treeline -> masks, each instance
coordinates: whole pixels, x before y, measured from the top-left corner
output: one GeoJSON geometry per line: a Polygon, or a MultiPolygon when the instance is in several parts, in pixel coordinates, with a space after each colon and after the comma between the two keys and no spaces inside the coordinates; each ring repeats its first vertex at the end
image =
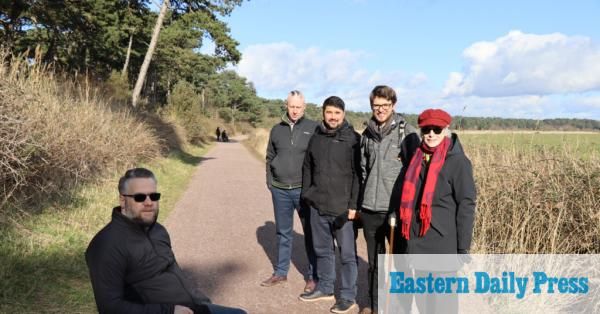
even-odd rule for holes
{"type": "MultiPolygon", "coordinates": [[[[461,130],[529,130],[551,131],[553,130],[562,131],[600,131],[600,121],[588,119],[569,119],[563,118],[536,120],[532,119],[516,119],[492,117],[466,117],[457,115],[453,117],[453,122],[450,128],[461,130]]],[[[371,112],[362,112],[346,111],[346,118],[358,129],[362,129],[365,122],[371,118],[371,112]]],[[[267,116],[273,118],[278,118],[282,116],[285,103],[283,100],[264,100],[265,105],[268,107],[267,116]]],[[[308,103],[306,111],[306,115],[313,119],[319,120],[322,118],[321,107],[322,106],[308,103]]],[[[409,123],[417,126],[417,114],[403,114],[409,123]]]]}
{"type": "MultiPolygon", "coordinates": [[[[600,131],[600,121],[588,119],[570,119],[562,118],[537,120],[533,119],[515,119],[492,117],[470,117],[456,116],[454,119],[453,128],[457,129],[474,130],[529,130],[552,131],[600,131]]],[[[416,115],[414,119],[416,120],[416,115]]]]}

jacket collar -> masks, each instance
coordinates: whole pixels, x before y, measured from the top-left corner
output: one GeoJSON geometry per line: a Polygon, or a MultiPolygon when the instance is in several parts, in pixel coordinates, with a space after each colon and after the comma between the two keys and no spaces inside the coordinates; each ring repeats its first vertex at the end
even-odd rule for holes
{"type": "Polygon", "coordinates": [[[122,214],[121,210],[122,210],[121,206],[117,206],[113,208],[112,215],[112,222],[122,227],[127,228],[133,230],[137,232],[147,233],[153,228],[156,223],[156,221],[149,226],[145,227],[134,222],[130,219],[122,214]]]}
{"type": "Polygon", "coordinates": [[[385,125],[380,132],[377,122],[373,117],[368,121],[366,131],[371,137],[379,142],[381,142],[384,137],[391,133],[391,131],[395,129],[404,120],[403,116],[399,114],[394,112],[390,117],[385,125]]]}
{"type": "MultiPolygon", "coordinates": [[[[285,114],[282,117],[282,122],[287,125],[291,125],[292,123],[287,113],[283,113],[285,114]]],[[[304,119],[304,115],[297,120],[293,123],[294,125],[298,124],[304,119]]]]}

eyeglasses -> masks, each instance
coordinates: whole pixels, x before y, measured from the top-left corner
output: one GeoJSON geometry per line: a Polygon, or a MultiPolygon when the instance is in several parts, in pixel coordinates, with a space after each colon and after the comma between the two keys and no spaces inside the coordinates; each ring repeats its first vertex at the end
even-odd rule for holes
{"type": "Polygon", "coordinates": [[[372,106],[371,106],[373,110],[384,109],[389,109],[394,104],[390,103],[386,103],[384,104],[372,104],[372,106]]]}
{"type": "Polygon", "coordinates": [[[149,197],[151,201],[159,201],[161,196],[161,194],[159,193],[151,193],[149,194],[137,193],[132,195],[122,194],[122,196],[129,197],[133,198],[135,202],[141,203],[143,202],[149,197]]]}
{"type": "Polygon", "coordinates": [[[426,126],[422,128],[421,129],[421,133],[424,134],[428,134],[433,130],[435,134],[441,134],[443,130],[443,128],[435,126],[426,126]]]}

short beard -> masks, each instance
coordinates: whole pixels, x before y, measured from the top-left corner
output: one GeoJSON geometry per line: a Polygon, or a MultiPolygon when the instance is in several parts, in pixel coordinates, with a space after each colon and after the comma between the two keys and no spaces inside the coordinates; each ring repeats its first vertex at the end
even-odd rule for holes
{"type": "Polygon", "coordinates": [[[154,217],[151,222],[146,221],[140,217],[131,217],[128,215],[124,215],[128,218],[134,223],[140,226],[145,227],[149,227],[155,223],[156,223],[158,217],[159,211],[158,207],[157,209],[154,217]]]}
{"type": "Polygon", "coordinates": [[[158,215],[158,211],[154,218],[151,222],[144,221],[142,218],[138,217],[132,218],[131,220],[136,224],[143,227],[149,227],[155,223],[156,223],[158,215]]]}

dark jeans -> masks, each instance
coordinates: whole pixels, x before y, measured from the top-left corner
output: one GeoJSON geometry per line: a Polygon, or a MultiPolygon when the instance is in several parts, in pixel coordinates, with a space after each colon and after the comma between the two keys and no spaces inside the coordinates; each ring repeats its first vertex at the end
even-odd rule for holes
{"type": "Polygon", "coordinates": [[[352,220],[348,221],[339,229],[334,229],[334,223],[335,217],[327,215],[320,215],[317,209],[311,207],[311,226],[313,237],[313,241],[315,252],[317,259],[317,266],[319,282],[316,289],[324,293],[330,294],[334,292],[334,283],[336,278],[335,263],[335,255],[334,238],[340,251],[341,263],[341,277],[340,298],[346,300],[355,301],[357,290],[356,282],[357,278],[357,264],[358,262],[356,252],[355,232],[352,220]]]}
{"type": "Polygon", "coordinates": [[[304,235],[304,243],[309,263],[306,275],[307,279],[316,279],[316,259],[313,247],[311,230],[309,226],[310,224],[310,210],[300,205],[300,198],[301,188],[288,190],[272,187],[271,190],[274,209],[278,247],[277,261],[274,267],[274,274],[280,276],[287,276],[289,269],[291,259],[293,238],[293,216],[296,209],[300,218],[304,235]]]}
{"type": "Polygon", "coordinates": [[[368,291],[371,308],[376,310],[378,307],[378,267],[377,262],[378,254],[385,254],[385,245],[386,237],[389,237],[389,226],[387,222],[387,213],[377,212],[366,210],[361,210],[361,218],[363,225],[363,232],[367,246],[369,268],[368,269],[368,291]]]}

